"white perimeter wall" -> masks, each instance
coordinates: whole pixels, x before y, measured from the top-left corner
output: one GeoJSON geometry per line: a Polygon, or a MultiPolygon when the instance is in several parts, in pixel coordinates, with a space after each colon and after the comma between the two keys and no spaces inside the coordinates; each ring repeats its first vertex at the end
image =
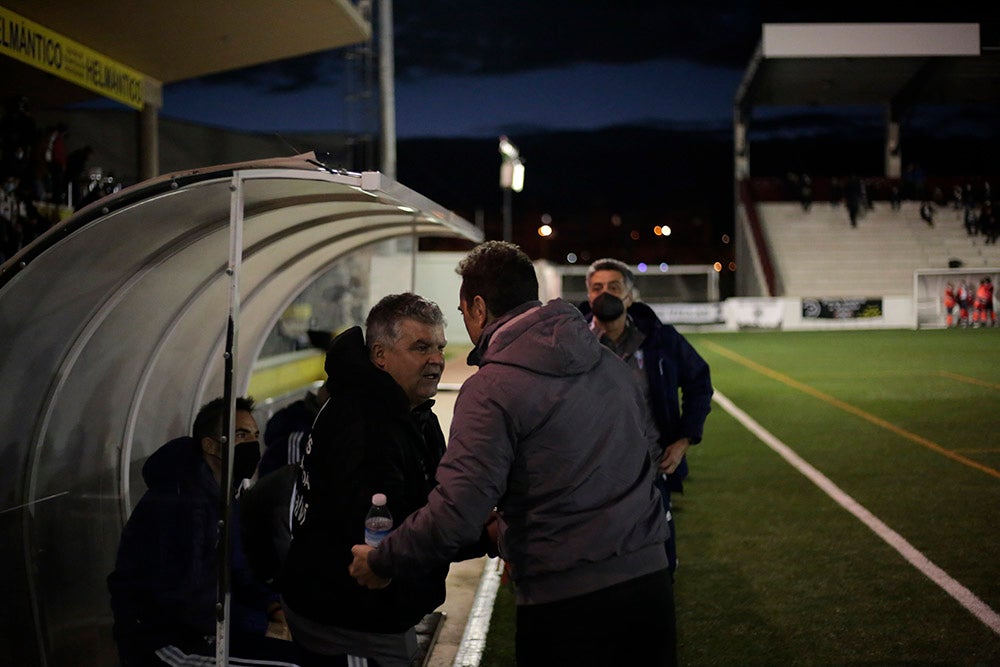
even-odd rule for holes
{"type": "Polygon", "coordinates": [[[915,328],[915,314],[912,297],[891,296],[882,298],[882,313],[881,317],[821,318],[804,317],[803,298],[773,298],[735,297],[725,300],[721,306],[726,330],[736,330],[747,328],[759,328],[795,330],[875,329],[880,328],[915,328]]]}
{"type": "MultiPolygon", "coordinates": [[[[797,330],[888,328],[916,328],[916,319],[913,296],[885,296],[881,298],[882,315],[878,317],[824,318],[811,318],[803,315],[803,299],[797,298],[733,297],[716,304],[651,304],[664,321],[672,324],[731,330],[758,328],[797,330]]],[[[446,336],[453,343],[466,343],[467,335],[458,309],[458,296],[461,280],[454,270],[466,252],[427,252],[418,254],[414,292],[438,303],[447,319],[446,336]]],[[[371,304],[386,294],[410,290],[412,270],[409,253],[392,256],[378,256],[372,258],[371,304]]],[[[547,264],[537,263],[536,268],[539,278],[542,301],[559,297],[557,280],[552,279],[553,271],[547,264]]]]}

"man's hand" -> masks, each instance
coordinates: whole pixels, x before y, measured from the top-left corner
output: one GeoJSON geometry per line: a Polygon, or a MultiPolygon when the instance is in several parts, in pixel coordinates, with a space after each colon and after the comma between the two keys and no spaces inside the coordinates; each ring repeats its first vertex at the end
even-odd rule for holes
{"type": "Polygon", "coordinates": [[[384,588],[389,585],[391,579],[381,577],[373,572],[370,567],[368,561],[368,554],[375,549],[372,547],[364,544],[352,547],[353,560],[349,567],[349,574],[361,585],[371,589],[379,589],[384,588]]]}
{"type": "Polygon", "coordinates": [[[270,609],[268,615],[268,624],[265,635],[268,637],[289,641],[291,641],[292,637],[282,608],[280,604],[270,609]]]}
{"type": "Polygon", "coordinates": [[[486,552],[489,557],[499,557],[499,532],[500,528],[499,521],[499,514],[494,508],[490,513],[484,525],[484,533],[486,544],[486,552]]]}
{"type": "Polygon", "coordinates": [[[273,620],[269,621],[265,635],[268,637],[288,641],[292,641],[292,636],[286,621],[285,621],[283,617],[279,620],[273,620]]]}
{"type": "Polygon", "coordinates": [[[685,437],[678,440],[665,448],[663,455],[659,464],[659,469],[661,473],[670,474],[674,472],[680,464],[690,444],[689,439],[685,437]]]}

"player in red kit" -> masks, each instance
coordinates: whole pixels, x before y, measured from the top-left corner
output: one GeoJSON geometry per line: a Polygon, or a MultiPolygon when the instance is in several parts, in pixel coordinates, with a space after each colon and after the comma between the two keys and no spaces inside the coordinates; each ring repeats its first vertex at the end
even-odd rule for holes
{"type": "Polygon", "coordinates": [[[943,298],[943,303],[946,315],[946,325],[949,329],[954,326],[954,313],[957,303],[955,293],[955,288],[952,282],[947,282],[944,289],[943,298]]]}
{"type": "Polygon", "coordinates": [[[993,284],[988,276],[981,280],[977,289],[974,304],[974,314],[973,319],[977,326],[996,326],[996,316],[993,304],[993,284]]]}

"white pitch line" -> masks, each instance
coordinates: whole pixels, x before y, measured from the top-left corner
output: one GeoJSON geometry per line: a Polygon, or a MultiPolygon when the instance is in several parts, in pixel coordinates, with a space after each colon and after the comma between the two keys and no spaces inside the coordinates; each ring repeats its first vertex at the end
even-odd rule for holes
{"type": "Polygon", "coordinates": [[[727,412],[801,473],[812,481],[836,502],[859,519],[877,535],[903,556],[906,560],[930,579],[997,634],[1000,634],[1000,615],[968,589],[931,561],[901,536],[838,487],[828,478],[812,466],[723,395],[716,389],[714,399],[727,412]]]}
{"type": "Polygon", "coordinates": [[[478,667],[484,650],[495,599],[503,572],[503,560],[494,556],[486,561],[458,651],[452,667],[478,667]]]}

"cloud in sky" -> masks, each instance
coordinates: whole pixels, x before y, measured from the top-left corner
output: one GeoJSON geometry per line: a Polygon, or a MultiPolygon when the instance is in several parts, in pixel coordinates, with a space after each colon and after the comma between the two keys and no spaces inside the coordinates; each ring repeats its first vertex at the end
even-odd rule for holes
{"type": "MultiPolygon", "coordinates": [[[[999,5],[959,0],[927,8],[850,2],[816,6],[696,0],[508,0],[500,4],[476,0],[394,0],[397,133],[401,136],[488,136],[516,127],[555,130],[593,129],[610,125],[646,122],[730,124],[735,90],[756,46],[763,22],[968,21],[984,23],[983,44],[997,44],[999,5]]],[[[372,129],[374,107],[344,100],[359,78],[341,49],[166,86],[163,115],[246,131],[331,131],[372,129]]]]}
{"type": "Polygon", "coordinates": [[[740,76],[738,71],[662,58],[627,64],[605,64],[585,63],[513,73],[484,76],[440,75],[423,78],[418,82],[404,81],[397,85],[397,128],[400,136],[481,136],[495,134],[498,130],[510,133],[516,128],[542,130],[589,130],[613,125],[634,124],[654,120],[679,123],[706,122],[717,124],[730,124],[732,101],[740,76]]]}

